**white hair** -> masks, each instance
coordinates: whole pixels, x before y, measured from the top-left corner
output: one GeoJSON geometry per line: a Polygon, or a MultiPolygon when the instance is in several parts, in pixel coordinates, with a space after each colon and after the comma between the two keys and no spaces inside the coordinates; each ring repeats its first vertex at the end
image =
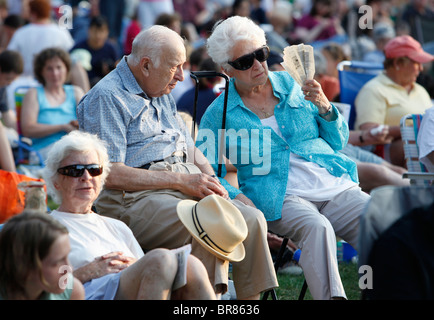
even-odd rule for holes
{"type": "Polygon", "coordinates": [[[178,33],[171,29],[165,26],[158,25],[154,25],[142,31],[134,38],[132,45],[132,50],[128,61],[135,65],[138,65],[143,56],[148,56],[152,61],[157,68],[161,62],[161,56],[164,49],[169,44],[173,44],[177,39],[184,44],[184,40],[178,33]]]}
{"type": "Polygon", "coordinates": [[[110,171],[110,163],[105,142],[99,139],[97,135],[95,135],[77,130],[73,130],[69,134],[65,135],[52,146],[45,161],[45,166],[43,170],[43,175],[47,188],[48,193],[56,203],[60,204],[62,200],[61,195],[54,186],[54,183],[58,175],[57,171],[60,167],[61,162],[73,152],[84,153],[95,151],[98,156],[99,162],[103,167],[103,172],[101,176],[101,189],[110,171]]]}
{"type": "Polygon", "coordinates": [[[250,19],[246,17],[236,16],[232,16],[232,17],[219,21],[214,25],[212,33],[207,42],[208,53],[215,63],[226,69],[230,66],[226,63],[234,58],[231,55],[233,48],[238,41],[244,41],[246,40],[258,43],[258,45],[266,45],[266,38],[264,30],[258,25],[250,19]]]}

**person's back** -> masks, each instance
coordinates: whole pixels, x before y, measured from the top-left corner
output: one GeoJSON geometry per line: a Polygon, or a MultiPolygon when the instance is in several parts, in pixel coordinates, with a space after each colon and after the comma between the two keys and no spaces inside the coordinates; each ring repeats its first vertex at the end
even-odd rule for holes
{"type": "Polygon", "coordinates": [[[33,57],[47,47],[59,47],[67,51],[71,49],[74,44],[74,42],[68,30],[60,27],[50,20],[51,6],[49,1],[43,0],[33,0],[29,2],[30,10],[30,23],[18,29],[14,34],[8,46],[8,49],[17,51],[22,54],[24,61],[24,75],[33,75],[33,57]]]}

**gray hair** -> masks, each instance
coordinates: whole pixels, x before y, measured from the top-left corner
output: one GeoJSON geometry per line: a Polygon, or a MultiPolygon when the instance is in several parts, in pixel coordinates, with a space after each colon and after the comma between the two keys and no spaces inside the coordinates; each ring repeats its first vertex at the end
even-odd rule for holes
{"type": "Polygon", "coordinates": [[[207,47],[209,56],[213,59],[214,62],[225,69],[231,67],[226,63],[234,58],[231,55],[234,45],[239,41],[246,40],[256,42],[260,45],[266,45],[266,36],[264,30],[260,28],[257,24],[247,17],[235,16],[217,22],[213,28],[211,36],[207,39],[207,47]]]}
{"type": "Polygon", "coordinates": [[[42,174],[46,184],[48,193],[56,203],[60,204],[62,200],[61,195],[54,186],[54,183],[58,175],[57,171],[60,167],[61,162],[73,152],[83,153],[87,153],[95,150],[98,156],[99,162],[103,167],[103,172],[101,176],[101,189],[110,171],[110,164],[107,150],[105,142],[99,139],[97,135],[95,135],[77,130],[73,130],[69,134],[65,135],[53,145],[48,154],[42,174]]]}
{"type": "Polygon", "coordinates": [[[154,25],[142,31],[134,38],[132,45],[132,50],[128,61],[134,65],[138,65],[143,56],[148,56],[152,61],[157,68],[160,65],[162,52],[167,45],[173,43],[177,38],[184,44],[183,38],[176,32],[169,28],[165,26],[159,25],[154,25]]]}

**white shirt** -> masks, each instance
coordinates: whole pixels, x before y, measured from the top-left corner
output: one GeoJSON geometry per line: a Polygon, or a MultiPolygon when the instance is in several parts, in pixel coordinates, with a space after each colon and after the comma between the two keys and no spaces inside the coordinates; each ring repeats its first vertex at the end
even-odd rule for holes
{"type": "Polygon", "coordinates": [[[31,23],[20,28],[15,32],[8,45],[7,49],[17,51],[23,56],[24,66],[23,75],[30,76],[28,75],[33,75],[33,64],[34,56],[41,52],[43,50],[50,47],[59,47],[68,52],[74,46],[74,41],[71,35],[67,29],[59,27],[56,23],[46,24],[37,24],[31,23]]]}
{"type": "MultiPolygon", "coordinates": [[[[290,165],[287,182],[286,195],[295,195],[311,201],[325,201],[330,199],[339,193],[351,187],[356,185],[350,178],[348,174],[338,177],[333,176],[324,168],[313,162],[310,162],[299,156],[291,152],[290,155],[290,165]]],[[[262,125],[271,127],[279,136],[283,138],[282,134],[277,123],[275,116],[274,115],[265,119],[261,119],[262,125]]]]}
{"type": "Polygon", "coordinates": [[[125,256],[134,257],[139,259],[144,255],[143,251],[137,241],[129,227],[121,221],[107,217],[102,216],[95,213],[84,214],[66,213],[55,210],[50,214],[65,226],[69,232],[71,251],[69,255],[69,259],[72,266],[75,270],[91,262],[96,258],[108,253],[116,251],[121,251],[125,256]]]}

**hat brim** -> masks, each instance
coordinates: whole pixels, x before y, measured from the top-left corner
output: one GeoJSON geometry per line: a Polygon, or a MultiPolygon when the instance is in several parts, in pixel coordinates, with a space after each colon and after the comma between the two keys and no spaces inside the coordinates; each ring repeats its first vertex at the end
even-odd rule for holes
{"type": "Polygon", "coordinates": [[[408,55],[409,58],[419,63],[423,63],[422,64],[430,62],[434,60],[434,56],[426,52],[422,51],[423,52],[416,52],[408,55]]]}
{"type": "Polygon", "coordinates": [[[245,249],[243,244],[241,243],[237,246],[235,248],[232,252],[227,255],[221,253],[212,248],[203,241],[199,236],[198,232],[194,226],[192,214],[193,207],[198,203],[196,201],[187,199],[179,202],[177,206],[177,214],[181,221],[193,237],[207,250],[211,253],[224,260],[227,260],[233,262],[237,262],[243,260],[245,256],[245,249]]]}

